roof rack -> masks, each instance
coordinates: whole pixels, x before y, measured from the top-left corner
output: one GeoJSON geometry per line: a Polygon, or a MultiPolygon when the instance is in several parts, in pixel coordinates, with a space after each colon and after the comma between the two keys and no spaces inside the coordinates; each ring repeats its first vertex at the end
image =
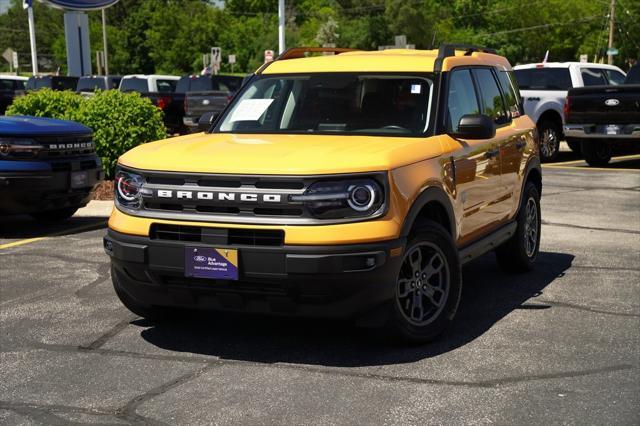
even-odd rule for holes
{"type": "Polygon", "coordinates": [[[294,48],[290,48],[286,50],[275,58],[273,61],[266,63],[256,71],[256,74],[260,74],[264,69],[272,63],[276,61],[284,60],[301,58],[305,57],[307,53],[328,53],[339,54],[347,52],[358,51],[359,49],[344,48],[328,47],[296,47],[294,48]]]}
{"type": "Polygon", "coordinates": [[[442,71],[442,64],[445,58],[455,56],[455,51],[464,51],[465,56],[468,56],[475,52],[478,52],[492,54],[496,54],[496,50],[480,46],[464,44],[441,44],[438,51],[438,56],[435,62],[434,67],[434,71],[442,71]]]}

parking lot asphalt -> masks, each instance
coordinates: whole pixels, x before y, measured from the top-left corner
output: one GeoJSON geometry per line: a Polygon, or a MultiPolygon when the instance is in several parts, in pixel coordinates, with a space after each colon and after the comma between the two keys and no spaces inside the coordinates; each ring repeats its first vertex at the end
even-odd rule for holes
{"type": "Polygon", "coordinates": [[[203,424],[514,424],[640,424],[640,171],[636,158],[618,159],[610,171],[587,169],[578,162],[544,167],[542,244],[537,268],[531,273],[513,276],[499,271],[491,253],[463,268],[464,288],[458,321],[448,335],[429,345],[406,347],[386,343],[372,332],[343,323],[202,313],[170,325],[153,325],[129,313],[117,300],[110,282],[108,259],[102,250],[105,218],[77,217],[60,226],[46,227],[22,218],[11,219],[0,227],[0,288],[0,423],[7,424],[203,424]]]}

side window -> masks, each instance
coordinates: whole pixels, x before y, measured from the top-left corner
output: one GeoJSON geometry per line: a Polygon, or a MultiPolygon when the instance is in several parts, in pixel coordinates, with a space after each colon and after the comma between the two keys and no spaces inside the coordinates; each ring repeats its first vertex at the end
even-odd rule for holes
{"type": "Polygon", "coordinates": [[[498,77],[505,99],[507,106],[508,111],[511,118],[519,117],[521,115],[520,108],[520,101],[516,91],[511,81],[509,76],[509,72],[505,71],[496,70],[498,77]]]}
{"type": "Polygon", "coordinates": [[[450,132],[457,132],[460,119],[465,115],[472,114],[479,114],[480,111],[470,71],[466,68],[465,70],[452,71],[449,83],[447,110],[447,130],[450,132]]]}
{"type": "Polygon", "coordinates": [[[492,118],[497,125],[505,124],[509,121],[505,109],[502,97],[496,81],[491,70],[486,68],[479,68],[473,70],[475,78],[481,92],[480,101],[482,108],[482,113],[492,118]]]}
{"type": "Polygon", "coordinates": [[[620,72],[616,70],[605,69],[604,71],[609,82],[609,84],[614,85],[620,85],[624,84],[625,80],[625,75],[620,72]]]}
{"type": "Polygon", "coordinates": [[[583,81],[584,86],[607,85],[607,81],[602,69],[590,68],[582,68],[581,73],[583,81]]]}

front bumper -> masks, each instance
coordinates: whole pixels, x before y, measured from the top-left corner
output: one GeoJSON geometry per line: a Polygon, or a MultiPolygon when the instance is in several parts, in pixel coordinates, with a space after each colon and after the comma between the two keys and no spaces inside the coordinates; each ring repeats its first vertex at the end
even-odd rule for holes
{"type": "Polygon", "coordinates": [[[579,124],[566,124],[564,127],[564,134],[566,138],[571,139],[636,139],[640,140],[640,124],[614,125],[579,124]]]}
{"type": "Polygon", "coordinates": [[[185,247],[211,247],[211,244],[176,241],[163,241],[146,237],[123,234],[110,229],[104,239],[105,250],[111,258],[114,283],[136,301],[149,305],[316,317],[345,318],[357,316],[374,308],[392,297],[401,262],[404,243],[402,239],[368,244],[323,246],[295,246],[291,245],[271,246],[215,245],[216,248],[238,249],[240,274],[238,281],[215,280],[185,277],[185,247]]]}
{"type": "MultiPolygon", "coordinates": [[[[90,192],[98,182],[105,177],[99,160],[95,156],[71,161],[43,162],[32,162],[34,166],[32,170],[25,166],[26,162],[21,164],[21,168],[0,167],[0,214],[25,214],[74,207],[81,207],[87,204],[90,198],[90,192]],[[80,185],[72,184],[72,174],[86,174],[80,185]]],[[[10,163],[16,163],[5,161],[4,166],[10,163]]]]}

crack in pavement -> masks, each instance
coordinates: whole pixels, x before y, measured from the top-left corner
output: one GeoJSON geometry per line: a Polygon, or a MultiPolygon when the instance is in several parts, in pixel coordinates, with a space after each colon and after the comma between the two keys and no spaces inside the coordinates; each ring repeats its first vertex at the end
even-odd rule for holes
{"type": "Polygon", "coordinates": [[[627,229],[611,228],[591,227],[587,226],[563,223],[550,222],[542,219],[542,225],[564,227],[575,228],[580,229],[601,231],[610,232],[624,233],[633,234],[640,234],[640,231],[630,230],[627,229]]]}
{"type": "Polygon", "coordinates": [[[95,280],[90,283],[83,286],[80,289],[76,290],[74,294],[80,299],[88,297],[87,293],[89,293],[93,288],[110,279],[109,271],[111,266],[107,263],[102,263],[104,264],[100,264],[96,270],[98,276],[95,280]]]}
{"type": "Polygon", "coordinates": [[[0,409],[9,410],[29,417],[44,424],[53,425],[84,424],[82,423],[72,422],[54,414],[57,413],[84,414],[102,416],[115,416],[116,410],[108,410],[51,404],[53,405],[31,403],[27,402],[22,402],[0,401],[0,409]]]}
{"type": "Polygon", "coordinates": [[[494,388],[504,385],[540,380],[577,377],[608,372],[634,369],[634,365],[626,364],[620,364],[599,368],[564,372],[546,373],[534,375],[515,376],[476,381],[456,381],[407,376],[396,376],[347,370],[330,367],[319,367],[281,362],[271,363],[217,358],[195,357],[183,357],[170,355],[148,354],[120,350],[104,349],[97,349],[91,350],[69,345],[59,345],[39,344],[35,349],[49,350],[56,352],[72,353],[77,352],[89,352],[107,356],[116,356],[128,358],[161,360],[168,361],[184,362],[196,364],[206,364],[206,366],[247,365],[269,368],[289,369],[321,374],[377,380],[388,382],[396,382],[477,388],[494,388]]]}
{"type": "Polygon", "coordinates": [[[84,344],[79,346],[80,349],[90,350],[99,348],[107,342],[111,338],[115,336],[123,330],[124,330],[129,323],[133,320],[138,317],[132,314],[115,324],[114,326],[97,338],[88,344],[84,344]]]}
{"type": "Polygon", "coordinates": [[[618,316],[627,317],[640,317],[640,314],[610,311],[599,309],[597,309],[582,305],[559,301],[553,301],[541,299],[534,299],[538,302],[546,303],[552,306],[557,306],[572,309],[585,311],[602,314],[618,316]]]}
{"type": "Polygon", "coordinates": [[[190,373],[185,374],[150,390],[132,399],[122,408],[118,410],[117,416],[132,423],[155,424],[163,425],[164,423],[144,417],[137,413],[137,408],[141,405],[150,400],[167,392],[172,389],[196,379],[206,372],[217,366],[217,364],[208,362],[199,369],[190,373]]]}

